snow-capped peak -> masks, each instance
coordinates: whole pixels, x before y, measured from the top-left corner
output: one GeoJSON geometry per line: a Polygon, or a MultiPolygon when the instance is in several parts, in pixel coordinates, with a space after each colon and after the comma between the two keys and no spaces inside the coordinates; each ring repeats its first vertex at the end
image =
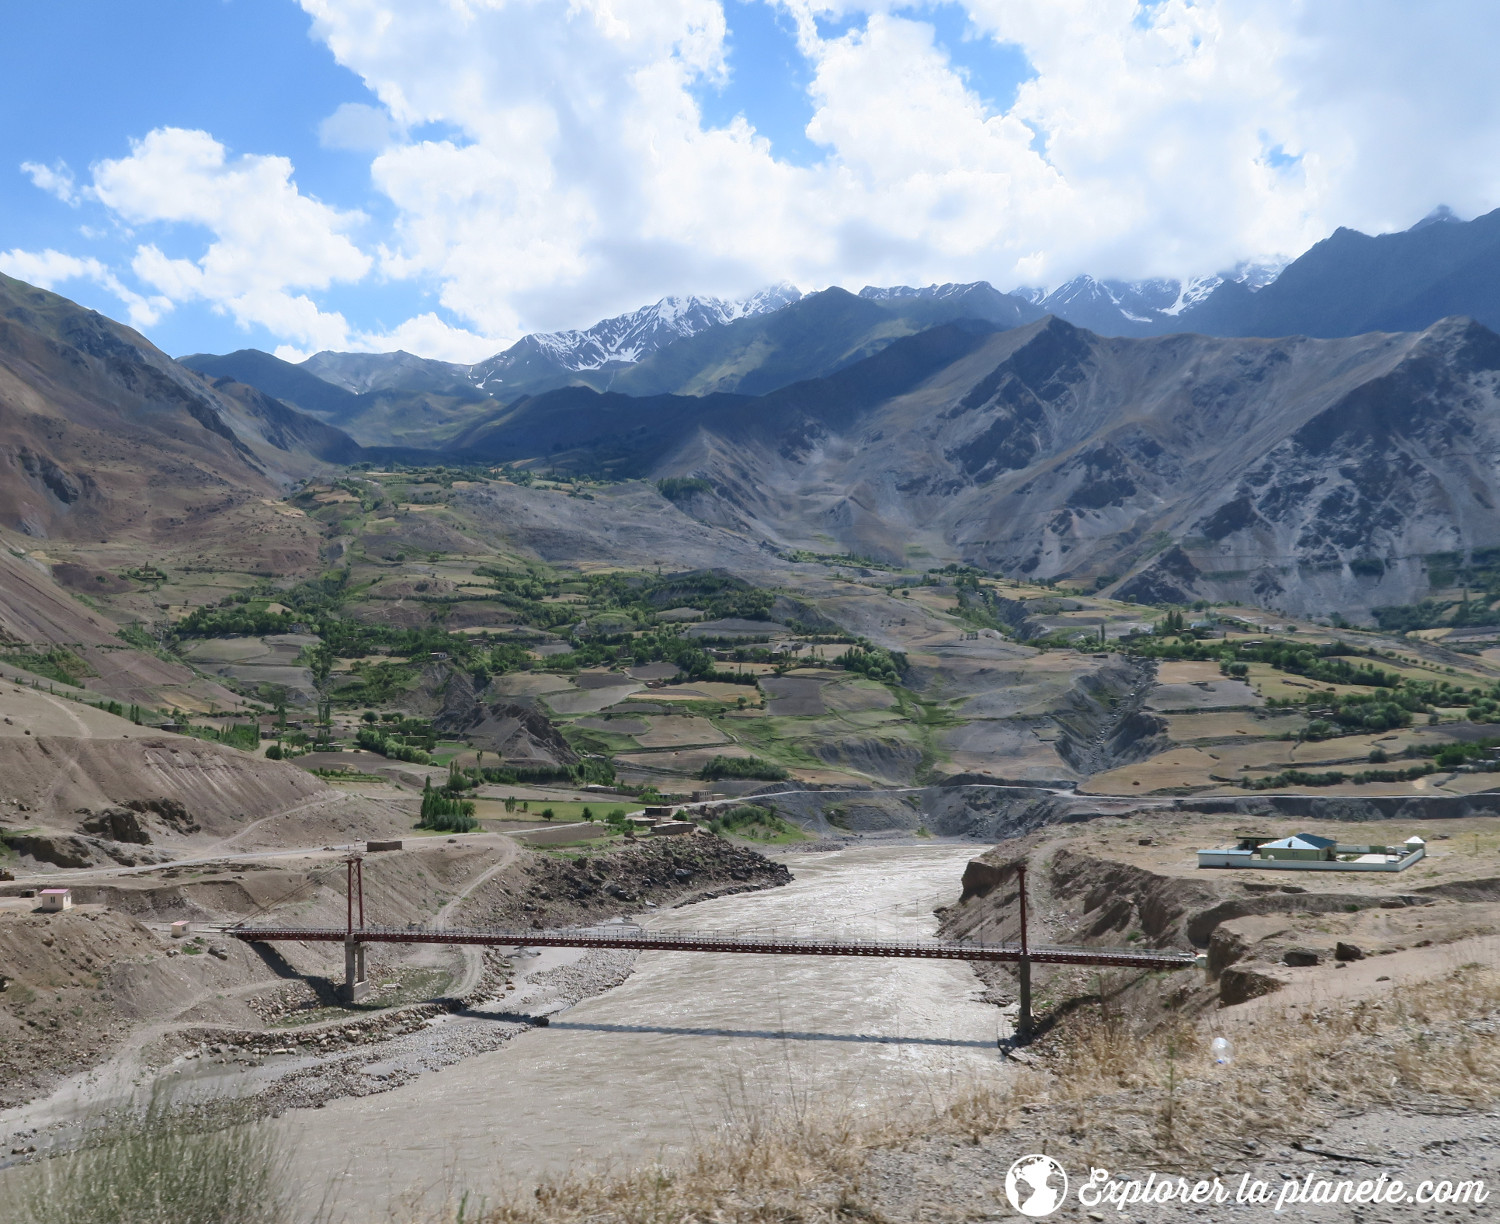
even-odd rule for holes
{"type": "Polygon", "coordinates": [[[504,352],[471,368],[471,378],[478,388],[498,391],[504,387],[509,372],[539,355],[570,373],[592,370],[611,364],[633,364],[666,344],[740,319],[781,309],[802,297],[800,291],[788,283],[776,284],[738,301],[709,296],[670,296],[632,312],[601,321],[586,329],[530,334],[504,352]]]}

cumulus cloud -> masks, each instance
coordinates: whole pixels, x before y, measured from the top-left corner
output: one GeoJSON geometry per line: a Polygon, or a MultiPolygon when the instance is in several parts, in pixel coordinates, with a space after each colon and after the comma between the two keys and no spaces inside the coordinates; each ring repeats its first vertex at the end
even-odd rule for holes
{"type": "Polygon", "coordinates": [[[209,133],[159,128],[78,187],[65,166],[26,165],[34,183],[67,202],[94,197],[126,224],[143,228],[130,271],[158,299],[207,301],[243,323],[264,326],[292,350],[390,345],[464,361],[522,331],[577,326],[675,291],[736,295],[784,279],[805,287],[987,279],[999,286],[1053,285],[1081,272],[1127,277],[1211,273],[1250,259],[1297,254],[1341,224],[1376,232],[1408,225],[1442,201],[1471,216],[1500,204],[1500,86],[1485,59],[1500,35],[1500,7],[1469,0],[1420,7],[1398,0],[764,0],[790,21],[806,74],[806,136],[822,156],[794,165],[744,115],[718,127],[706,121],[697,99],[732,78],[753,79],[720,0],[300,0],[335,59],[361,77],[377,103],[341,105],[318,129],[323,146],[368,153],[381,224],[302,194],[284,157],[230,155],[209,133]],[[373,280],[410,289],[410,320],[389,329],[326,308],[329,287],[373,280]],[[972,51],[988,44],[1022,56],[1033,71],[1018,88],[989,89],[972,51]],[[939,35],[958,6],[968,26],[962,67],[939,35]],[[181,231],[209,233],[206,246],[184,256],[181,231]]]}
{"type": "Polygon", "coordinates": [[[72,172],[64,162],[58,161],[52,166],[31,162],[23,162],[20,167],[23,172],[27,174],[35,186],[71,206],[75,206],[81,201],[72,172]]]}
{"type": "Polygon", "coordinates": [[[292,179],[293,167],[286,157],[251,155],[229,158],[226,148],[206,132],[162,127],[134,144],[128,157],[96,164],[90,193],[118,217],[135,226],[171,224],[206,229],[212,237],[198,258],[171,257],[152,242],[138,246],[131,264],[135,276],[175,302],[203,300],[245,325],[258,324],[280,336],[322,348],[342,343],[350,328],[341,314],[323,311],[305,291],[363,279],[373,262],[348,234],[366,220],[361,213],[339,210],[301,193],[292,179]]]}
{"type": "Polygon", "coordinates": [[[0,271],[41,288],[52,290],[69,281],[80,280],[94,283],[113,295],[125,305],[130,323],[137,328],[150,327],[172,308],[171,299],[161,295],[142,295],[125,286],[111,269],[97,258],[81,258],[50,249],[35,252],[14,249],[0,253],[0,271]]]}
{"type": "Polygon", "coordinates": [[[1493,79],[1480,61],[1500,29],[1500,11],[1478,3],[1416,8],[1391,0],[1158,0],[963,0],[974,36],[1020,48],[1036,71],[1004,113],[992,113],[934,36],[930,4],[882,0],[782,0],[812,73],[810,136],[827,154],[816,167],[790,167],[746,122],[706,129],[693,92],[731,69],[723,6],[710,0],[577,0],[569,4],[462,0],[435,6],[365,0],[301,0],[320,36],[404,124],[445,123],[463,136],[390,148],[374,161],[375,182],[398,206],[399,222],[381,259],[390,275],[434,277],[444,306],[488,332],[577,322],[670,290],[736,291],[785,276],[805,284],[985,277],[1001,284],[1060,280],[1084,270],[1110,275],[1197,274],[1248,258],[1298,252],[1341,223],[1380,228],[1410,223],[1442,198],[1477,212],[1500,197],[1500,168],[1479,149],[1500,134],[1493,79]]]}

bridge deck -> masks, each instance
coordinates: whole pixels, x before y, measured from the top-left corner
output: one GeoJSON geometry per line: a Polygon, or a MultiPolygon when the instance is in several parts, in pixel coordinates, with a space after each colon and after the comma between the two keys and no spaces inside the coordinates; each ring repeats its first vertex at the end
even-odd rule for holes
{"type": "MultiPolygon", "coordinates": [[[[451,944],[515,947],[570,947],[782,955],[933,959],[1014,963],[1022,960],[1021,945],[935,940],[834,939],[769,935],[733,935],[710,932],[659,932],[623,926],[553,929],[481,929],[366,926],[351,931],[343,927],[292,927],[243,925],[222,928],[222,934],[249,942],[280,941],[382,943],[451,944]]],[[[1194,953],[1162,949],[1111,949],[1031,945],[1028,956],[1032,963],[1098,965],[1145,969],[1183,969],[1195,965],[1194,953]]]]}

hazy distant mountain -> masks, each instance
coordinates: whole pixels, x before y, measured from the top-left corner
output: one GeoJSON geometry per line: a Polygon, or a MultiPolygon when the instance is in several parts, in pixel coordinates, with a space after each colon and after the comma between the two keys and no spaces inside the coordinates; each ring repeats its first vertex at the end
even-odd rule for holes
{"type": "Polygon", "coordinates": [[[304,368],[256,349],[241,349],[225,355],[191,354],[178,359],[180,363],[213,379],[226,378],[257,388],[266,394],[294,405],[325,420],[336,422],[348,419],[357,411],[358,397],[348,389],[325,380],[304,368]]]}
{"type": "Polygon", "coordinates": [[[860,290],[859,297],[879,303],[913,322],[930,326],[960,318],[980,319],[1005,327],[1019,326],[1041,317],[1045,311],[1038,308],[1037,304],[1022,296],[1002,293],[985,281],[958,284],[949,283],[918,288],[903,286],[881,288],[868,286],[860,290]]]}
{"type": "MultiPolygon", "coordinates": [[[[435,446],[476,414],[495,409],[497,402],[471,385],[465,377],[451,378],[440,373],[446,363],[424,361],[405,354],[320,354],[299,366],[258,350],[250,349],[219,356],[198,353],[181,358],[181,363],[213,379],[229,379],[255,388],[348,433],[361,444],[435,446]],[[346,382],[375,387],[360,394],[308,372],[310,366],[320,358],[322,370],[342,370],[346,382]]],[[[469,367],[453,366],[462,373],[469,367]]]]}
{"type": "Polygon", "coordinates": [[[388,390],[431,391],[446,394],[468,389],[472,383],[469,366],[424,358],[399,350],[391,353],[355,353],[320,351],[299,365],[302,371],[356,395],[388,390]]]}
{"type": "Polygon", "coordinates": [[[670,298],[580,330],[529,335],[503,353],[469,368],[405,354],[319,354],[296,368],[252,349],[222,357],[199,355],[183,359],[196,368],[241,380],[346,429],[365,445],[442,445],[521,397],[572,385],[648,397],[719,392],[765,393],[797,381],[827,376],[908,334],[962,318],[1013,328],[1050,314],[1101,335],[1146,337],[1183,333],[1228,336],[1349,336],[1371,331],[1422,330],[1444,316],[1467,315],[1500,328],[1500,211],[1463,223],[1442,209],[1407,232],[1371,237],[1342,229],[1284,268],[1258,264],[1188,280],[1116,281],[1080,276],[1054,289],[1002,293],[984,282],[913,287],[865,287],[857,296],[836,288],[804,296],[791,286],[778,286],[739,302],[697,297],[670,298]]]}
{"type": "Polygon", "coordinates": [[[923,289],[865,289],[857,296],[836,287],[808,295],[781,309],[738,320],[666,346],[636,364],[614,374],[602,387],[635,395],[698,394],[727,391],[761,394],[806,379],[823,377],[875,353],[897,339],[945,322],[969,318],[1008,328],[1041,317],[1036,307],[981,284],[923,289]]]}
{"type": "Polygon", "coordinates": [[[1406,231],[1373,236],[1342,228],[1281,269],[1273,265],[1245,265],[1228,274],[1177,281],[1122,282],[1079,277],[1052,291],[1015,290],[1046,312],[1106,335],[1162,335],[1180,331],[1223,336],[1352,336],[1371,331],[1420,331],[1442,318],[1461,314],[1500,328],[1500,209],[1465,223],[1446,209],[1439,209],[1406,231]]]}
{"type": "Polygon", "coordinates": [[[1080,276],[1051,291],[1021,288],[1012,292],[1043,311],[1104,335],[1153,335],[1193,329],[1183,321],[1190,311],[1226,282],[1238,284],[1253,292],[1273,280],[1279,271],[1279,265],[1247,264],[1226,275],[1199,276],[1186,281],[1166,278],[1129,282],[1080,276]]]}

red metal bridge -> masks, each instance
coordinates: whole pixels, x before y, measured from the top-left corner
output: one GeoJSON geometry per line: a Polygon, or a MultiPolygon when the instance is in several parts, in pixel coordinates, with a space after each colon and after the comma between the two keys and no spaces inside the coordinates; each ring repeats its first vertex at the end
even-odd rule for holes
{"type": "Polygon", "coordinates": [[[360,855],[348,858],[347,923],[342,927],[296,927],[246,921],[221,929],[223,934],[249,943],[277,941],[344,943],[347,999],[354,1001],[366,994],[365,945],[371,943],[592,948],[745,954],[951,960],[1018,964],[1020,990],[1020,1028],[1030,1029],[1030,966],[1034,964],[1105,966],[1147,971],[1189,969],[1198,962],[1195,953],[1169,949],[1102,948],[1031,945],[1027,938],[1027,910],[1024,866],[1019,868],[1020,942],[988,943],[965,940],[894,940],[686,931],[651,931],[629,923],[552,929],[526,928],[450,928],[369,926],[365,923],[360,855]]]}
{"type": "Polygon", "coordinates": [[[249,942],[280,941],[474,945],[510,947],[564,947],[809,956],[905,958],[1019,963],[1024,958],[1040,964],[1102,965],[1146,970],[1191,968],[1195,963],[1194,953],[1173,950],[1088,948],[940,940],[837,939],[756,934],[738,935],[714,932],[654,931],[627,925],[611,924],[602,926],[552,929],[505,928],[333,927],[234,926],[223,929],[223,934],[249,942]]]}

